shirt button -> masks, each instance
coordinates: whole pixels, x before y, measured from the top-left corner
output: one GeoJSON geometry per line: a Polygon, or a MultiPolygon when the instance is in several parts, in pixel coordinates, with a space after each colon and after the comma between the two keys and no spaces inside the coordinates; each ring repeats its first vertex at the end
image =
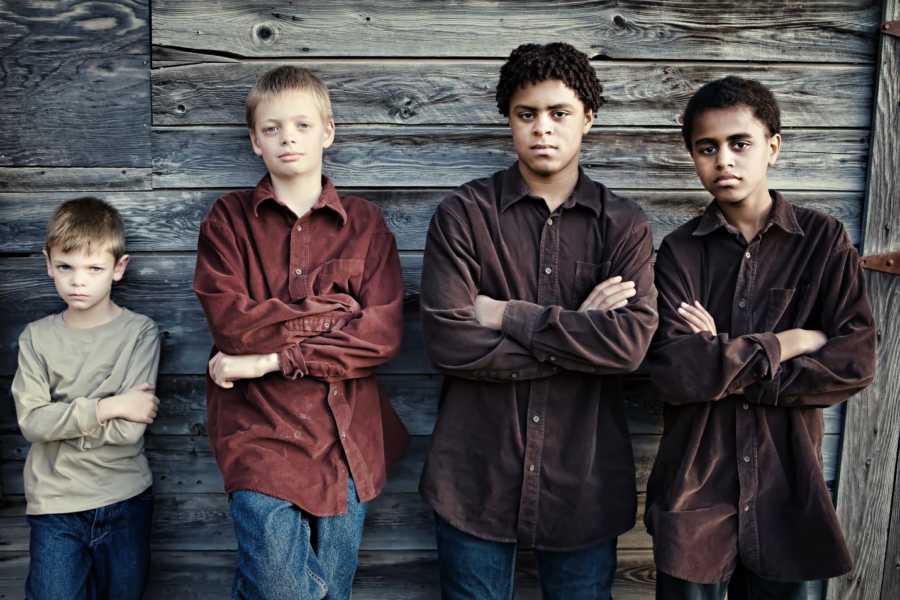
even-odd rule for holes
{"type": "Polygon", "coordinates": [[[328,327],[329,329],[331,324],[330,321],[326,321],[324,322],[324,326],[327,330],[328,327]]]}
{"type": "Polygon", "coordinates": [[[295,274],[299,276],[300,274],[301,276],[303,272],[302,269],[298,268],[295,270],[295,274]]]}
{"type": "Polygon", "coordinates": [[[529,470],[530,472],[534,472],[535,468],[535,466],[536,465],[533,464],[529,465],[529,470]]]}
{"type": "Polygon", "coordinates": [[[552,355],[548,357],[551,362],[555,362],[556,361],[556,357],[554,355],[552,355]]]}
{"type": "Polygon", "coordinates": [[[302,231],[302,226],[300,225],[297,226],[297,232],[302,231]]]}
{"type": "Polygon", "coordinates": [[[746,307],[747,303],[745,299],[741,299],[738,303],[738,306],[743,309],[744,308],[746,307]]]}
{"type": "Polygon", "coordinates": [[[518,375],[518,373],[517,372],[513,372],[512,374],[511,372],[511,378],[516,379],[517,379],[518,375]]]}
{"type": "Polygon", "coordinates": [[[552,226],[553,224],[553,220],[552,218],[548,218],[547,223],[548,226],[552,226]]]}
{"type": "Polygon", "coordinates": [[[745,256],[746,259],[750,259],[751,258],[751,254],[748,250],[748,252],[746,252],[744,256],[745,256]]]}
{"type": "Polygon", "coordinates": [[[545,274],[549,275],[550,274],[552,273],[552,269],[550,267],[546,267],[544,270],[545,274]]]}
{"type": "Polygon", "coordinates": [[[750,458],[749,456],[744,456],[743,459],[745,463],[749,463],[751,459],[750,458]]]}
{"type": "Polygon", "coordinates": [[[338,390],[336,388],[332,390],[332,395],[336,395],[338,394],[338,390]]]}
{"type": "Polygon", "coordinates": [[[346,439],[347,435],[346,432],[341,432],[340,436],[342,440],[343,439],[346,439]]]}
{"type": "Polygon", "coordinates": [[[302,434],[300,431],[296,431],[293,433],[293,437],[296,439],[300,439],[302,438],[302,434]]]}
{"type": "Polygon", "coordinates": [[[745,512],[749,512],[750,508],[750,506],[748,503],[746,506],[745,504],[744,510],[745,512]]]}
{"type": "Polygon", "coordinates": [[[744,403],[743,402],[742,407],[744,410],[748,410],[749,409],[749,405],[748,403],[744,403]]]}
{"type": "Polygon", "coordinates": [[[539,423],[540,421],[540,417],[536,415],[532,417],[533,422],[535,423],[539,423]]]}

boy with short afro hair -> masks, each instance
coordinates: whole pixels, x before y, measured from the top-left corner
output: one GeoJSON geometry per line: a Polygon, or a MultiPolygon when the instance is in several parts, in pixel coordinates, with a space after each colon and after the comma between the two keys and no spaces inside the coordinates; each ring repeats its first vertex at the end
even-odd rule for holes
{"type": "Polygon", "coordinates": [[[689,221],[664,239],[654,268],[660,296],[660,325],[646,362],[664,405],[664,434],[648,486],[646,524],[654,539],[658,599],[762,599],[805,600],[806,581],[833,577],[850,571],[851,562],[821,469],[822,408],[842,402],[872,382],[875,360],[875,330],[856,251],[839,221],[816,211],[790,204],[779,192],[768,189],[768,168],[776,162],[781,147],[780,112],[773,94],[759,82],[730,76],[704,85],[689,101],[683,119],[684,140],[702,184],[714,197],[703,215],[689,221]]]}
{"type": "Polygon", "coordinates": [[[543,595],[548,599],[609,599],[616,568],[616,538],[634,525],[636,505],[635,474],[620,377],[640,365],[657,323],[651,265],[652,237],[647,220],[637,205],[621,198],[587,176],[579,165],[579,150],[602,102],[601,87],[587,56],[566,43],[519,45],[502,68],[497,89],[498,108],[508,119],[518,160],[508,169],[461,186],[444,199],[430,223],[423,267],[422,307],[426,349],[444,377],[439,415],[420,487],[435,512],[443,598],[512,599],[517,548],[535,548],[543,595]]]}
{"type": "Polygon", "coordinates": [[[378,207],[359,196],[339,196],[332,182],[323,175],[323,151],[333,143],[335,128],[327,87],[308,70],[284,65],[262,75],[247,98],[247,122],[253,151],[262,158],[268,171],[254,189],[229,193],[216,201],[201,225],[194,288],[205,311],[214,342],[207,379],[209,437],[229,495],[238,548],[238,566],[232,593],[234,598],[349,599],[368,501],[377,496],[385,484],[387,460],[401,454],[408,436],[377,384],[373,371],[396,354],[401,341],[403,288],[397,247],[378,207]]]}
{"type": "Polygon", "coordinates": [[[99,199],[87,197],[67,201],[56,210],[48,225],[45,247],[46,268],[67,310],[30,323],[19,337],[19,359],[12,389],[20,431],[31,444],[23,472],[30,534],[30,563],[25,597],[36,600],[103,598],[136,600],[142,596],[149,562],[149,541],[152,512],[151,473],[143,451],[143,433],[156,416],[158,401],[154,394],[161,338],[153,320],[116,305],[110,298],[111,285],[122,278],[128,263],[122,222],[116,209],[99,199]]]}

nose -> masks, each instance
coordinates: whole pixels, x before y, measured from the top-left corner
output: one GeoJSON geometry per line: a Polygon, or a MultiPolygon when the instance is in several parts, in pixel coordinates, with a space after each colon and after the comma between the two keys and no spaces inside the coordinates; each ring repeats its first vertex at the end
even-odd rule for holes
{"type": "Polygon", "coordinates": [[[717,168],[722,169],[734,166],[734,155],[729,148],[726,147],[720,148],[717,154],[717,160],[716,164],[717,168]]]}
{"type": "Polygon", "coordinates": [[[535,135],[540,136],[552,133],[552,120],[549,114],[542,112],[538,112],[535,117],[533,123],[533,131],[535,135]]]}
{"type": "Polygon", "coordinates": [[[291,126],[285,126],[281,128],[281,145],[286,146],[294,143],[295,139],[294,130],[291,126]]]}

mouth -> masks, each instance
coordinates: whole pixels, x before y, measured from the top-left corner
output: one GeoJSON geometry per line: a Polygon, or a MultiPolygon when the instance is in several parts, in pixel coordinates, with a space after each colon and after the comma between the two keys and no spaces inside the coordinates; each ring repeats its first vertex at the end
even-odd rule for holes
{"type": "Polygon", "coordinates": [[[85,294],[69,294],[68,297],[69,298],[73,300],[85,300],[89,298],[89,296],[85,294]]]}
{"type": "Polygon", "coordinates": [[[723,175],[716,178],[714,182],[717,185],[733,185],[738,184],[742,179],[734,175],[723,175]]]}
{"type": "Polygon", "coordinates": [[[303,153],[285,153],[278,156],[279,159],[283,161],[292,161],[297,160],[303,157],[303,153]]]}
{"type": "Polygon", "coordinates": [[[530,150],[534,153],[540,155],[548,155],[558,150],[558,147],[552,145],[540,144],[530,146],[530,150]]]}

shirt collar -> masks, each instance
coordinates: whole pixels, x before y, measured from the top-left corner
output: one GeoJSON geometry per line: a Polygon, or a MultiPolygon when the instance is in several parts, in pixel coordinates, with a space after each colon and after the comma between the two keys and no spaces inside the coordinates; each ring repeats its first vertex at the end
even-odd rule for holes
{"type": "MultiPolygon", "coordinates": [[[[570,197],[562,204],[562,208],[568,209],[577,204],[589,208],[598,216],[602,213],[604,188],[587,177],[580,166],[579,168],[579,176],[575,187],[570,197]]],[[[522,199],[531,195],[530,191],[519,169],[518,161],[504,172],[502,182],[502,190],[500,200],[500,209],[501,213],[522,199]]]]}
{"type": "MultiPolygon", "coordinates": [[[[796,217],[795,211],[790,203],[785,200],[780,192],[770,190],[770,195],[773,201],[764,231],[768,230],[770,226],[777,226],[789,234],[804,236],[805,234],[796,217]]],[[[717,203],[714,199],[705,210],[693,232],[693,236],[705,236],[722,227],[730,227],[717,203]]]]}
{"type": "MultiPolygon", "coordinates": [[[[328,177],[322,175],[322,191],[319,197],[310,210],[312,212],[322,209],[329,209],[337,215],[342,226],[347,222],[347,214],[334,185],[328,177]]],[[[254,191],[252,205],[255,217],[259,215],[259,208],[264,202],[271,201],[281,205],[276,198],[270,175],[266,174],[258,183],[254,191]]]]}

